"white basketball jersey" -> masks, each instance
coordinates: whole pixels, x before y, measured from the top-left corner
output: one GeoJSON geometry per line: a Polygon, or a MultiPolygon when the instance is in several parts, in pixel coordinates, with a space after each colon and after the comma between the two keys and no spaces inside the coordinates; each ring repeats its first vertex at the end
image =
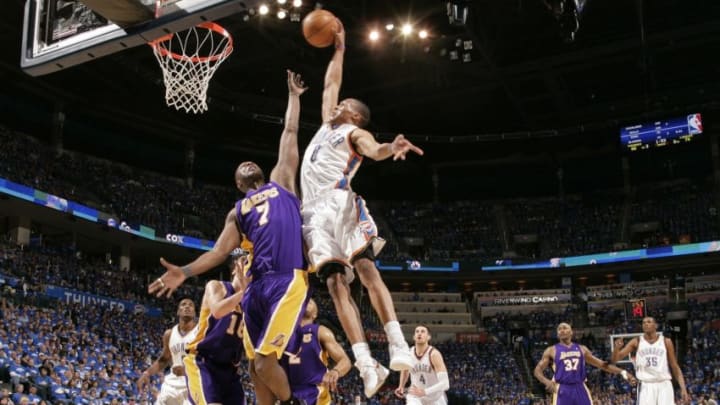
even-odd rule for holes
{"type": "MultiPolygon", "coordinates": [[[[430,359],[431,352],[435,350],[433,346],[428,346],[422,355],[418,356],[415,346],[410,349],[414,356],[414,360],[412,368],[410,370],[411,385],[423,388],[433,386],[439,382],[436,371],[435,371],[430,359]]],[[[434,401],[444,396],[445,392],[439,392],[425,397],[423,398],[429,401],[434,401]]]]}
{"type": "Polygon", "coordinates": [[[661,334],[657,340],[651,344],[645,340],[644,336],[639,336],[639,343],[635,361],[636,373],[636,377],[642,382],[657,382],[671,380],[671,376],[667,360],[667,352],[665,344],[665,339],[661,334]]]}
{"type": "MultiPolygon", "coordinates": [[[[169,348],[172,361],[171,368],[178,366],[183,366],[183,358],[186,354],[186,344],[194,340],[197,331],[197,327],[193,328],[184,335],[182,335],[179,329],[179,325],[175,325],[172,329],[169,341],[169,348]]],[[[185,387],[185,377],[175,375],[172,371],[166,375],[163,382],[174,387],[185,387]]]]}
{"type": "Polygon", "coordinates": [[[305,150],[301,168],[301,188],[303,201],[312,201],[324,193],[333,189],[350,189],[350,184],[362,161],[362,156],[356,153],[352,145],[350,135],[357,127],[351,124],[343,124],[333,127],[328,123],[324,123],[317,132],[305,150]]]}

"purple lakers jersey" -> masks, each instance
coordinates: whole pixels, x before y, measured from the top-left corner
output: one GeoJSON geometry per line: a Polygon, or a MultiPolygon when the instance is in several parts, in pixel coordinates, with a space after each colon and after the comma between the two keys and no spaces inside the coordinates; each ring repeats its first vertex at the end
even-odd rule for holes
{"type": "Polygon", "coordinates": [[[586,379],[586,375],[584,354],[579,344],[573,343],[569,347],[559,343],[555,345],[554,380],[561,384],[574,384],[583,383],[586,379]]]}
{"type": "MultiPolygon", "coordinates": [[[[200,356],[218,363],[228,363],[237,364],[241,361],[242,345],[242,313],[239,307],[232,312],[219,319],[213,317],[209,308],[201,308],[196,338],[185,347],[188,353],[196,353],[200,356]]],[[[224,281],[222,283],[225,288],[225,299],[235,293],[232,283],[224,281]]]]}
{"type": "Polygon", "coordinates": [[[300,210],[300,202],[298,198],[275,182],[269,182],[258,189],[248,192],[245,198],[236,203],[236,214],[238,221],[238,225],[245,239],[252,244],[252,257],[249,274],[257,278],[270,273],[283,273],[292,274],[295,269],[306,269],[305,257],[303,252],[302,225],[300,210]]]}
{"type": "Polygon", "coordinates": [[[291,355],[288,361],[288,377],[292,387],[308,385],[318,385],[322,383],[323,377],[327,371],[328,359],[327,353],[322,349],[319,338],[319,324],[309,324],[299,328],[296,333],[301,341],[301,349],[297,355],[291,355]]]}

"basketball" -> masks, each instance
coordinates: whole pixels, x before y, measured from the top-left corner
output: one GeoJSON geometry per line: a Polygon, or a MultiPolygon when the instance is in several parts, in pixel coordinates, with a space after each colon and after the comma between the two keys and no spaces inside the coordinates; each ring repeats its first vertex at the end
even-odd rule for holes
{"type": "Polygon", "coordinates": [[[339,28],[334,14],[325,10],[319,9],[311,12],[304,18],[302,24],[303,34],[308,43],[315,47],[322,48],[330,46],[334,43],[335,35],[339,28]]]}

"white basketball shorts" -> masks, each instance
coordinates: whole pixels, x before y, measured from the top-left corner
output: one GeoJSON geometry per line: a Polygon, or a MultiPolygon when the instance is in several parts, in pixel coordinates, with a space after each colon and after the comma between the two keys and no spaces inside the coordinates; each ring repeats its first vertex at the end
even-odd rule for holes
{"type": "Polygon", "coordinates": [[[311,201],[303,201],[301,210],[303,221],[303,236],[308,249],[310,264],[319,270],[323,265],[329,262],[335,262],[343,264],[346,268],[346,279],[349,283],[354,279],[354,275],[351,264],[354,258],[371,245],[374,255],[378,255],[384,246],[385,241],[378,237],[377,227],[367,208],[364,200],[353,192],[341,189],[334,189],[311,201]]]}
{"type": "Polygon", "coordinates": [[[640,382],[637,403],[639,405],[675,405],[675,400],[673,387],[671,381],[664,381],[660,382],[640,382]]]}

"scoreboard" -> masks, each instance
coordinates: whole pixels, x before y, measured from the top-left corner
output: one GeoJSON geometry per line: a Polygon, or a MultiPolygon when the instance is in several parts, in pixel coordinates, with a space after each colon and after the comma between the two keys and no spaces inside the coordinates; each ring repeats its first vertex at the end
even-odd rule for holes
{"type": "Polygon", "coordinates": [[[622,128],[620,134],[622,148],[631,152],[648,149],[689,142],[696,136],[703,132],[702,116],[699,112],[682,117],[648,123],[630,126],[622,128]]]}
{"type": "Polygon", "coordinates": [[[645,299],[633,299],[625,302],[626,320],[641,320],[646,317],[647,313],[647,309],[645,299]]]}

